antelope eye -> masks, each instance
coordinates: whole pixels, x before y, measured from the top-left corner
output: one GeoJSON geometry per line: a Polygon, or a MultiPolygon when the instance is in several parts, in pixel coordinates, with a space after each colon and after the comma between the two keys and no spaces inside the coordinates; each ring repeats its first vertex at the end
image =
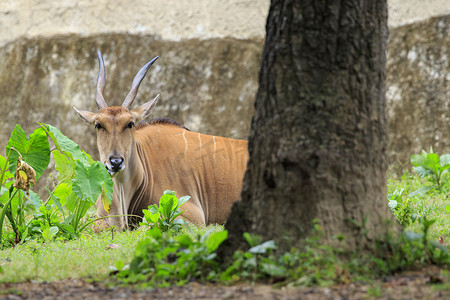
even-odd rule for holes
{"type": "Polygon", "coordinates": [[[96,129],[103,129],[103,128],[100,123],[96,123],[95,126],[96,129]]]}
{"type": "Polygon", "coordinates": [[[131,128],[130,129],[134,127],[135,123],[134,125],[134,122],[130,122],[127,126],[127,128],[131,128]]]}

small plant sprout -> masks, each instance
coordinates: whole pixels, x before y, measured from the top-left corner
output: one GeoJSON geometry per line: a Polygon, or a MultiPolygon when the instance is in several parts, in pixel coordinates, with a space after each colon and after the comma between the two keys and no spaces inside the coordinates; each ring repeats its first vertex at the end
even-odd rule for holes
{"type": "Polygon", "coordinates": [[[415,193],[424,194],[429,190],[433,188],[437,188],[441,191],[442,180],[442,176],[447,173],[450,168],[450,154],[445,154],[441,156],[433,152],[433,148],[430,146],[430,153],[427,153],[424,149],[421,154],[415,154],[411,156],[411,162],[413,166],[413,170],[422,177],[426,178],[434,184],[431,186],[426,186],[415,192],[415,193]]]}
{"type": "Polygon", "coordinates": [[[141,222],[140,225],[146,225],[152,228],[157,227],[163,232],[170,230],[180,230],[185,221],[182,219],[176,219],[184,212],[180,210],[181,205],[182,205],[190,199],[190,196],[185,196],[178,199],[176,196],[176,192],[168,190],[166,190],[161,198],[160,197],[159,206],[156,204],[151,205],[148,210],[143,210],[145,222],[141,222]]]}

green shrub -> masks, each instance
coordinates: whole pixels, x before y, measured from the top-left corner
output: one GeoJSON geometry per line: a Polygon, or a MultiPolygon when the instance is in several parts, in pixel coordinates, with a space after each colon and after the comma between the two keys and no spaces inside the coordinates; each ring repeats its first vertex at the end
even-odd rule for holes
{"type": "Polygon", "coordinates": [[[179,285],[184,284],[194,279],[202,281],[214,278],[219,270],[219,266],[215,259],[217,247],[226,239],[227,235],[226,231],[213,232],[213,228],[198,238],[193,238],[187,234],[178,235],[174,237],[170,231],[162,232],[159,228],[155,227],[146,232],[148,237],[143,240],[137,245],[134,256],[129,265],[125,265],[121,262],[116,263],[116,268],[118,272],[117,276],[121,281],[131,283],[141,282],[145,285],[158,286],[167,286],[173,283],[179,285]]]}

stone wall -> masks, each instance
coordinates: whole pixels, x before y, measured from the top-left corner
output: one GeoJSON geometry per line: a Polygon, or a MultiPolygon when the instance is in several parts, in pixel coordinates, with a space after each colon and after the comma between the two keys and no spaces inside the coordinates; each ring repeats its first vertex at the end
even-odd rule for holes
{"type": "Polygon", "coordinates": [[[437,153],[450,153],[450,90],[449,86],[450,76],[450,15],[431,18],[426,21],[411,24],[391,29],[388,47],[387,74],[387,100],[389,128],[388,129],[390,141],[388,155],[389,163],[399,162],[401,166],[408,162],[411,154],[420,153],[422,149],[428,150],[431,145],[437,153]]]}

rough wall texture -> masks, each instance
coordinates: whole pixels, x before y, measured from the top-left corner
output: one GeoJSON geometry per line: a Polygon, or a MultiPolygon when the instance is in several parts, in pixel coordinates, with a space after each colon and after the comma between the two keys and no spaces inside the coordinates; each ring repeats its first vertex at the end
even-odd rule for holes
{"type": "Polygon", "coordinates": [[[263,40],[247,41],[233,39],[185,40],[177,42],[156,40],[154,37],[125,34],[104,34],[99,36],[81,37],[77,35],[55,38],[21,39],[0,48],[0,104],[0,142],[4,146],[15,124],[20,124],[28,132],[37,127],[36,122],[47,122],[57,127],[64,133],[83,146],[90,153],[97,154],[93,128],[88,128],[76,115],[72,107],[75,106],[79,109],[97,111],[94,99],[98,65],[96,53],[97,49],[102,49],[106,68],[106,80],[105,99],[109,105],[120,105],[128,92],[135,74],[145,63],[156,55],[161,57],[150,70],[142,84],[134,104],[134,108],[159,94],[160,100],[152,115],[160,117],[169,117],[183,123],[192,130],[204,133],[245,139],[248,135],[251,117],[253,113],[253,102],[257,87],[257,77],[263,40]]]}
{"type": "Polygon", "coordinates": [[[426,21],[391,29],[388,50],[387,73],[387,95],[390,145],[388,152],[388,159],[390,163],[398,162],[402,165],[408,162],[411,154],[418,153],[423,149],[429,150],[430,145],[439,153],[450,153],[450,91],[449,87],[450,75],[450,15],[430,19],[426,21]]]}

